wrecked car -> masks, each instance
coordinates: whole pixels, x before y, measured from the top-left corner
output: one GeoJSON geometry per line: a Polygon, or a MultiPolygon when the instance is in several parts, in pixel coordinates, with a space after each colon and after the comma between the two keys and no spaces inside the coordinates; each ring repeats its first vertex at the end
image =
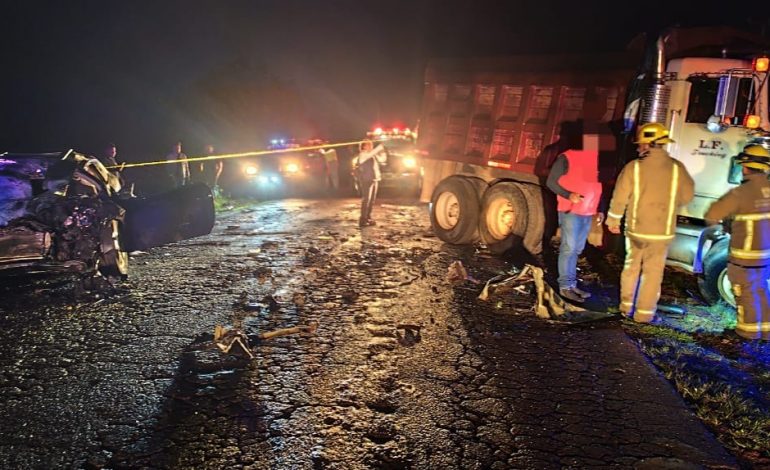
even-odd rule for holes
{"type": "Polygon", "coordinates": [[[103,276],[112,280],[125,278],[128,273],[128,253],[210,233],[214,222],[214,205],[210,189],[202,184],[190,185],[147,198],[136,197],[125,187],[118,172],[109,170],[97,159],[71,150],[63,152],[31,154],[0,153],[0,275],[61,272],[76,272],[103,276]]]}

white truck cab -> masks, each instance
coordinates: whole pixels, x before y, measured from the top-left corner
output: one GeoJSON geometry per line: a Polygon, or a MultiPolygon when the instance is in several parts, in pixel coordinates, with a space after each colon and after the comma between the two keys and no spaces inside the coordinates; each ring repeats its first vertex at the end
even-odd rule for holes
{"type": "Polygon", "coordinates": [[[669,265],[694,273],[700,273],[701,291],[711,303],[720,299],[735,304],[726,270],[729,235],[720,230],[705,225],[704,216],[712,203],[741,182],[740,170],[731,160],[750,142],[770,143],[770,120],[768,114],[767,57],[759,57],[754,60],[702,57],[674,58],[667,63],[664,81],[668,91],[667,116],[666,124],[674,141],[667,148],[671,156],[684,163],[695,182],[695,198],[678,213],[677,237],[669,249],[669,265]]]}

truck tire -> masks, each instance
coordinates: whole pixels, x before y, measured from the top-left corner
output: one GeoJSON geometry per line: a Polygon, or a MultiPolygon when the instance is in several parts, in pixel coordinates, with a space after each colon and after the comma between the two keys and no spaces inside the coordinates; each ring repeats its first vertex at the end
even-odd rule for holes
{"type": "Polygon", "coordinates": [[[703,273],[698,279],[698,283],[699,289],[705,300],[713,305],[717,303],[721,300],[735,306],[735,299],[731,289],[731,284],[727,276],[727,266],[729,246],[729,238],[724,238],[713,245],[706,255],[703,262],[703,273]]]}
{"type": "Polygon", "coordinates": [[[479,233],[482,240],[491,252],[500,253],[512,247],[515,242],[522,240],[527,229],[527,204],[526,199],[522,191],[516,183],[503,182],[494,185],[485,192],[482,201],[482,213],[479,223],[479,233]]]}
{"type": "Polygon", "coordinates": [[[540,254],[543,249],[543,243],[545,232],[546,216],[544,208],[543,199],[542,188],[533,184],[524,184],[520,183],[518,185],[525,197],[527,204],[527,225],[524,237],[523,244],[527,251],[534,255],[540,254]]]}
{"type": "Polygon", "coordinates": [[[128,264],[129,258],[127,253],[122,249],[122,239],[119,220],[112,219],[102,230],[100,249],[100,255],[97,264],[98,270],[101,275],[108,278],[116,278],[122,280],[126,280],[128,273],[128,264]]]}
{"type": "Polygon", "coordinates": [[[478,193],[473,183],[465,178],[457,177],[451,177],[441,181],[434,190],[431,199],[430,212],[431,224],[437,237],[446,243],[457,244],[466,244],[474,242],[478,237],[479,203],[478,193]]]}

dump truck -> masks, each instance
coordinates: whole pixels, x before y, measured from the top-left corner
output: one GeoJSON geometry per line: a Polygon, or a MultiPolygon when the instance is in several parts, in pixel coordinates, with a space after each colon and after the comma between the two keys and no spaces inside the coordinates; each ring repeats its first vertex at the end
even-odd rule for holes
{"type": "Polygon", "coordinates": [[[553,55],[431,60],[426,69],[417,147],[425,166],[421,200],[428,202],[433,230],[442,241],[453,244],[483,243],[499,252],[517,243],[533,254],[539,254],[556,229],[555,196],[544,187],[553,160],[570,146],[584,123],[595,122],[603,136],[600,154],[600,178],[605,194],[611,194],[615,177],[626,162],[637,157],[633,140],[638,125],[654,121],[666,125],[674,142],[666,146],[670,154],[684,164],[695,180],[695,199],[678,213],[676,237],[669,250],[668,264],[698,276],[703,297],[713,303],[721,300],[734,303],[726,268],[729,235],[715,227],[707,227],[703,217],[710,204],[741,181],[740,170],[731,159],[750,141],[770,146],[768,111],[768,38],[728,27],[704,27],[696,28],[671,28],[652,38],[638,36],[619,52],[585,55],[553,55]]]}

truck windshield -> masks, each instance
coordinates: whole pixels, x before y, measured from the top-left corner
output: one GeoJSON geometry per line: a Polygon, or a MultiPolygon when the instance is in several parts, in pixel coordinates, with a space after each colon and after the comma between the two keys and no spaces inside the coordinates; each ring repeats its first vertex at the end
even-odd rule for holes
{"type": "MultiPolygon", "coordinates": [[[[687,112],[686,122],[697,123],[707,123],[710,116],[714,114],[719,84],[719,78],[703,77],[690,77],[688,80],[691,84],[688,109],[687,112]]],[[[751,95],[752,82],[751,78],[741,78],[739,84],[739,89],[736,110],[736,114],[731,120],[732,124],[741,124],[746,114],[749,114],[749,99],[751,95]]]]}

